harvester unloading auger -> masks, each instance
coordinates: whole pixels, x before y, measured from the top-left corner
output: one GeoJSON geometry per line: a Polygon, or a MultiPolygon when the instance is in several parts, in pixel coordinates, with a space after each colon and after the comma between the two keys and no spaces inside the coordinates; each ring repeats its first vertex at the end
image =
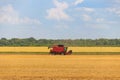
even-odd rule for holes
{"type": "Polygon", "coordinates": [[[63,45],[55,45],[47,48],[50,49],[50,54],[53,55],[71,55],[72,54],[72,50],[70,50],[67,52],[68,47],[66,47],[63,45]]]}

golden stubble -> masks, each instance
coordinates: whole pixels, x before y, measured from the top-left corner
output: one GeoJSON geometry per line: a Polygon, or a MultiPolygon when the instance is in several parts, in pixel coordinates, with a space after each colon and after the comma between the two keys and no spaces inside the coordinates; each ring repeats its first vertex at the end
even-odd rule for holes
{"type": "Polygon", "coordinates": [[[76,55],[62,56],[56,55],[58,56],[46,55],[0,55],[0,80],[119,80],[120,78],[120,56],[118,55],[111,56],[109,55],[104,55],[106,56],[101,55],[97,56],[97,55],[76,55]]]}

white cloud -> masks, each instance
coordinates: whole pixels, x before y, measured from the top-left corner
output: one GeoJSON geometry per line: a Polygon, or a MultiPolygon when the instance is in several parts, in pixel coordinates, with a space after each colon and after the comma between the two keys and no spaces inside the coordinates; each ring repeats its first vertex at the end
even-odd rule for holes
{"type": "Polygon", "coordinates": [[[68,4],[65,2],[60,2],[56,0],[53,0],[54,4],[57,8],[64,9],[68,8],[68,4]]]}
{"type": "Polygon", "coordinates": [[[96,22],[102,24],[107,24],[111,25],[112,24],[116,24],[120,22],[114,21],[106,20],[103,18],[98,18],[97,17],[96,22]]]}
{"type": "Polygon", "coordinates": [[[120,3],[120,0],[115,0],[116,3],[120,3]]]}
{"type": "Polygon", "coordinates": [[[120,16],[120,0],[111,0],[110,3],[112,4],[111,7],[106,8],[106,10],[119,16],[120,16]]]}
{"type": "Polygon", "coordinates": [[[111,8],[107,8],[108,11],[114,13],[119,16],[120,16],[120,7],[113,7],[111,8]]]}
{"type": "Polygon", "coordinates": [[[52,8],[48,10],[47,11],[48,15],[47,16],[48,19],[61,20],[69,20],[70,19],[69,15],[66,14],[65,11],[69,6],[66,2],[58,2],[57,0],[53,0],[55,7],[56,8],[52,8]]]}
{"type": "Polygon", "coordinates": [[[76,0],[74,4],[75,5],[81,4],[84,0],[76,0]]]}
{"type": "Polygon", "coordinates": [[[12,5],[8,5],[6,6],[0,7],[0,23],[5,24],[41,24],[39,20],[35,19],[31,19],[27,17],[20,18],[19,13],[14,9],[12,5]]]}
{"type": "Polygon", "coordinates": [[[76,8],[77,11],[81,11],[88,12],[92,12],[96,11],[92,8],[86,7],[79,7],[81,8],[76,8]]]}
{"type": "Polygon", "coordinates": [[[87,15],[88,14],[83,14],[82,16],[84,21],[90,21],[92,19],[91,16],[87,15]]]}
{"type": "Polygon", "coordinates": [[[101,23],[99,22],[104,22],[104,18],[98,18],[97,17],[96,22],[101,23]]]}

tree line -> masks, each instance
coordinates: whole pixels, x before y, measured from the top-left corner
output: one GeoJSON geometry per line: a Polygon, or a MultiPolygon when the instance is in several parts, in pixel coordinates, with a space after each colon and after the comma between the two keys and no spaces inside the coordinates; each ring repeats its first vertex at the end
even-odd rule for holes
{"type": "Polygon", "coordinates": [[[87,47],[85,46],[92,47],[94,46],[97,47],[101,46],[106,47],[111,47],[115,46],[116,47],[120,47],[120,39],[103,39],[105,38],[101,39],[73,39],[75,40],[69,39],[56,39],[58,40],[50,39],[36,39],[32,37],[30,38],[26,38],[22,39],[16,38],[9,39],[3,38],[0,39],[0,46],[48,46],[53,45],[62,44],[66,46],[76,46],[87,47]]]}

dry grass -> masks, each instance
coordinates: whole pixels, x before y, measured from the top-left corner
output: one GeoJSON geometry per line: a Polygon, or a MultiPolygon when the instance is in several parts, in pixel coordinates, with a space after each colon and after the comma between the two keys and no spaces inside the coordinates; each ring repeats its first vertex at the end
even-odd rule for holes
{"type": "Polygon", "coordinates": [[[120,56],[111,56],[105,55],[107,56],[99,55],[100,56],[95,55],[77,56],[73,55],[67,56],[60,56],[42,55],[0,55],[0,80],[120,80],[120,56]]]}

